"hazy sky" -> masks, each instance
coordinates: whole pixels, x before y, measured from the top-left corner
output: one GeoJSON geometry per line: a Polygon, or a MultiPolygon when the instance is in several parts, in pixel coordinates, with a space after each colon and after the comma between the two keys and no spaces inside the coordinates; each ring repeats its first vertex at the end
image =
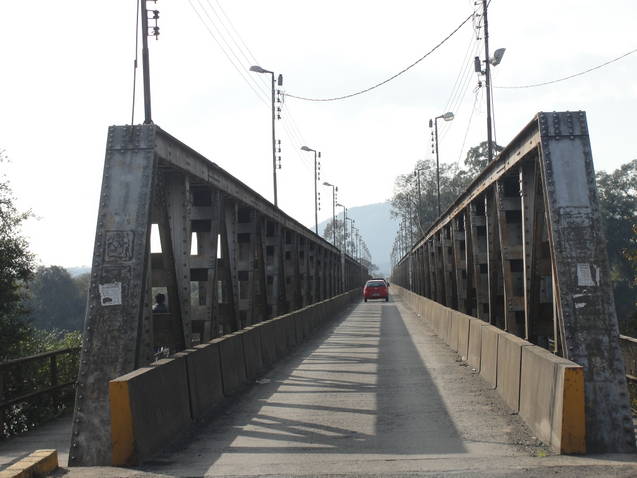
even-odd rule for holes
{"type": "MultiPolygon", "coordinates": [[[[318,98],[344,95],[377,84],[417,60],[452,31],[475,8],[471,0],[405,1],[336,1],[160,0],[160,40],[151,42],[153,121],[267,197],[272,198],[270,133],[269,76],[246,72],[254,57],[262,67],[284,74],[284,90],[291,94],[318,98]],[[200,15],[244,75],[238,74],[201,20],[200,15]],[[238,52],[230,33],[245,52],[238,52]]],[[[12,162],[2,166],[11,181],[21,209],[31,208],[38,217],[25,228],[42,263],[70,266],[91,263],[107,126],[130,123],[136,0],[101,1],[0,1],[0,145],[12,162]]],[[[283,151],[283,168],[279,172],[279,207],[308,226],[313,226],[313,175],[311,154],[298,151],[302,144],[323,152],[321,179],[339,185],[339,201],[354,206],[383,201],[391,197],[395,175],[411,171],[417,158],[431,157],[428,119],[452,109],[457,119],[441,128],[440,155],[443,162],[459,161],[468,147],[486,139],[483,89],[475,91],[478,79],[472,71],[474,50],[484,55],[471,21],[436,52],[402,76],[373,91],[345,101],[313,103],[288,98],[278,129],[283,151]]],[[[582,71],[637,48],[634,23],[637,18],[637,1],[541,0],[492,0],[489,14],[490,48],[507,47],[502,63],[494,69],[494,86],[511,86],[547,81],[582,71]]],[[[636,54],[575,79],[538,88],[494,90],[497,142],[504,145],[539,111],[587,110],[596,169],[611,170],[637,156],[637,136],[632,113],[637,109],[636,54]]],[[[330,190],[322,187],[323,205],[319,221],[331,215],[330,190]]],[[[141,85],[139,81],[136,123],[143,121],[141,85]]]]}

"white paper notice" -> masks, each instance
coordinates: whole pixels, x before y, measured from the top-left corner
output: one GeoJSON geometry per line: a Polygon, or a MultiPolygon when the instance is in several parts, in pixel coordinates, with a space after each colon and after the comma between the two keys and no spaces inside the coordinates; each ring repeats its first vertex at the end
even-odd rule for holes
{"type": "Polygon", "coordinates": [[[121,282],[113,282],[115,283],[100,284],[99,289],[100,297],[102,306],[106,306],[121,305],[122,301],[121,296],[121,282]]]}
{"type": "Polygon", "coordinates": [[[596,284],[592,277],[591,272],[590,264],[584,263],[577,263],[577,274],[578,286],[596,286],[596,284]]]}

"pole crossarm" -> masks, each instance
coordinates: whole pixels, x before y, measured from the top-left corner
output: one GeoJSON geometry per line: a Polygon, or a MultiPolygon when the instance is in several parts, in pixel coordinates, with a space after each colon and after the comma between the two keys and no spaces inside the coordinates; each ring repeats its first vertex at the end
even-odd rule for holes
{"type": "Polygon", "coordinates": [[[618,342],[619,334],[607,255],[596,190],[595,176],[586,116],[583,111],[571,112],[539,113],[483,171],[401,258],[396,258],[391,280],[405,288],[505,330],[582,366],[585,374],[587,449],[593,452],[625,452],[635,450],[635,440],[622,358],[618,342]]]}
{"type": "Polygon", "coordinates": [[[108,391],[108,381],[149,365],[162,355],[170,355],[263,321],[280,316],[361,286],[368,273],[364,267],[337,247],[308,229],[233,176],[154,124],[109,127],[89,292],[88,306],[77,386],[69,461],[70,466],[107,465],[111,463],[111,437],[108,391]]]}

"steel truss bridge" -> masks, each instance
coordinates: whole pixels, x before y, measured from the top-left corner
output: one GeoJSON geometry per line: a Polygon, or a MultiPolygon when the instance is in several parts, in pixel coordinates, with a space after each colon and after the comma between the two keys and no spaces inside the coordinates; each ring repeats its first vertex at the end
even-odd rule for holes
{"type": "Polygon", "coordinates": [[[189,348],[195,343],[209,340],[326,299],[359,286],[368,277],[367,268],[287,215],[231,175],[155,125],[116,126],[109,128],[93,259],[88,309],[78,380],[69,465],[110,463],[111,442],[108,397],[108,381],[154,362],[154,352],[162,347],[173,353],[189,348]],[[153,287],[167,290],[168,313],[152,313],[153,287]],[[151,253],[151,225],[157,225],[162,253],[151,253]],[[196,239],[196,255],[190,252],[196,239]]]}
{"type": "Polygon", "coordinates": [[[392,280],[405,288],[446,306],[481,319],[584,367],[587,447],[589,451],[626,450],[634,448],[634,430],[628,401],[624,366],[618,342],[619,333],[610,279],[610,273],[599,209],[591,149],[585,112],[539,113],[455,201],[393,267],[392,280]]]}
{"type": "MultiPolygon", "coordinates": [[[[203,359],[219,346],[215,367],[239,364],[233,357],[246,361],[238,372],[246,379],[249,356],[273,349],[276,339],[296,343],[359,294],[357,290],[369,275],[359,262],[292,219],[244,184],[155,125],[116,126],[109,128],[92,268],[88,310],[80,359],[69,461],[69,466],[117,464],[115,449],[128,459],[134,455],[133,427],[153,444],[141,459],[172,436],[162,424],[178,419],[168,404],[173,397],[181,396],[181,424],[172,423],[182,432],[199,414],[196,393],[221,393],[206,372],[211,365],[203,359]],[[160,289],[166,291],[168,311],[153,312],[153,292],[160,289]],[[151,252],[151,230],[156,225],[162,252],[151,252]],[[155,362],[158,348],[181,353],[171,359],[155,362]],[[161,393],[151,393],[139,384],[150,379],[161,393]],[[112,410],[111,384],[123,406],[112,410]],[[147,419],[132,418],[126,410],[139,410],[147,419]],[[201,373],[201,383],[191,383],[190,373],[201,373]],[[114,429],[125,431],[126,443],[121,442],[114,429]],[[135,403],[129,392],[144,396],[135,403]],[[258,337],[263,345],[249,346],[258,337]]],[[[431,299],[429,311],[446,306],[484,321],[572,361],[584,377],[586,449],[589,453],[634,451],[635,440],[603,235],[586,119],[584,112],[539,113],[393,267],[392,280],[421,300],[431,299]]],[[[541,408],[550,420],[555,408],[541,408]]],[[[553,391],[544,390],[550,402],[553,391]]]]}

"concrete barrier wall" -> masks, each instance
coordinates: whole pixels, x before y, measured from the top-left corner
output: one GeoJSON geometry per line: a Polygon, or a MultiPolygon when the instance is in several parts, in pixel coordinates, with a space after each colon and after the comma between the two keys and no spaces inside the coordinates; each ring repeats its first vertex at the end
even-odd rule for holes
{"type": "Polygon", "coordinates": [[[521,348],[520,409],[520,416],[531,426],[539,438],[565,453],[586,453],[584,388],[584,376],[582,368],[565,359],[556,356],[544,349],[532,345],[521,348]]]}
{"type": "Polygon", "coordinates": [[[481,369],[481,333],[482,327],[488,325],[484,322],[475,318],[471,318],[469,324],[469,329],[468,362],[471,367],[479,373],[481,369]]]}
{"type": "Polygon", "coordinates": [[[520,385],[522,349],[533,344],[513,335],[506,333],[502,333],[498,335],[497,358],[497,390],[510,408],[515,412],[519,412],[520,385]]]}
{"type": "Polygon", "coordinates": [[[171,359],[164,359],[120,377],[109,382],[109,401],[111,414],[112,464],[118,466],[136,464],[179,436],[190,426],[191,420],[190,402],[185,357],[171,359]]]}
{"type": "Polygon", "coordinates": [[[487,325],[481,329],[481,356],[480,361],[481,365],[480,372],[480,376],[488,382],[493,388],[497,388],[498,340],[499,335],[504,332],[499,329],[491,325],[487,325]]]}
{"type": "Polygon", "coordinates": [[[327,323],[352,302],[361,300],[361,292],[358,288],[349,292],[290,313],[246,328],[176,354],[173,358],[164,359],[120,377],[109,382],[112,440],[112,464],[117,466],[138,464],[148,459],[189,430],[193,422],[210,414],[227,397],[239,392],[319,328],[327,323]]]}
{"type": "Polygon", "coordinates": [[[637,339],[628,336],[620,335],[620,339],[619,341],[627,376],[633,380],[637,380],[637,339]]]}
{"type": "Polygon", "coordinates": [[[213,407],[218,405],[224,399],[223,390],[223,386],[218,343],[209,343],[199,345],[175,355],[185,357],[188,380],[191,415],[195,419],[205,416],[213,407]]]}
{"type": "MultiPolygon", "coordinates": [[[[586,422],[584,400],[584,376],[582,367],[570,361],[557,356],[520,338],[477,319],[458,312],[393,284],[392,292],[397,293],[413,310],[420,311],[421,317],[430,324],[433,331],[475,369],[479,371],[481,377],[497,390],[509,407],[520,415],[533,431],[536,436],[560,453],[586,453],[586,422]]],[[[637,341],[635,341],[634,357],[637,369],[637,341]]],[[[633,347],[632,343],[624,348],[633,347]]]]}
{"type": "Polygon", "coordinates": [[[457,325],[457,334],[458,332],[457,341],[458,346],[457,350],[458,354],[463,361],[467,361],[468,359],[469,338],[470,324],[471,319],[468,315],[457,312],[453,313],[456,317],[457,325]]]}

